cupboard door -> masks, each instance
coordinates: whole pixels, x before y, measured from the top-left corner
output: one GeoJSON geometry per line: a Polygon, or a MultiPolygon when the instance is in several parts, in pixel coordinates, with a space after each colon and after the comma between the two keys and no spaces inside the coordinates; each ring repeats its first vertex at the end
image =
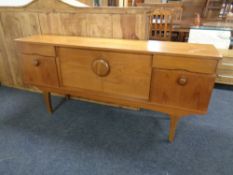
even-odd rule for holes
{"type": "Polygon", "coordinates": [[[206,112],[208,108],[209,101],[211,96],[212,89],[214,85],[215,79],[215,75],[207,74],[202,74],[194,73],[183,71],[173,70],[153,69],[151,86],[150,97],[150,101],[164,105],[174,107],[184,108],[189,110],[193,110],[201,112],[206,112]]]}
{"type": "Polygon", "coordinates": [[[22,55],[22,64],[23,78],[25,83],[28,84],[44,86],[56,87],[59,85],[58,81],[58,77],[55,59],[54,57],[49,57],[34,55],[22,55]]]}
{"type": "Polygon", "coordinates": [[[144,54],[122,53],[107,51],[88,50],[82,49],[62,48],[58,48],[58,56],[60,68],[61,86],[68,88],[73,89],[77,88],[108,94],[133,98],[144,99],[148,100],[149,96],[151,73],[151,62],[152,56],[144,54]]]}

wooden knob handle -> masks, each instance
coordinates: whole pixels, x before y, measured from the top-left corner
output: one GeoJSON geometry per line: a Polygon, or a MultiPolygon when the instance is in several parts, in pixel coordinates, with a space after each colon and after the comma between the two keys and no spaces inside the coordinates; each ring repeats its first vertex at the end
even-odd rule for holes
{"type": "Polygon", "coordinates": [[[38,65],[39,67],[40,63],[38,59],[34,59],[32,62],[33,65],[37,67],[38,65]]]}
{"type": "Polygon", "coordinates": [[[188,81],[188,78],[183,76],[182,75],[179,79],[178,77],[177,83],[182,86],[186,85],[188,81]]]}
{"type": "Polygon", "coordinates": [[[110,70],[110,68],[108,62],[102,59],[100,59],[93,61],[92,66],[92,68],[93,72],[99,76],[103,77],[108,75],[110,70]]]}

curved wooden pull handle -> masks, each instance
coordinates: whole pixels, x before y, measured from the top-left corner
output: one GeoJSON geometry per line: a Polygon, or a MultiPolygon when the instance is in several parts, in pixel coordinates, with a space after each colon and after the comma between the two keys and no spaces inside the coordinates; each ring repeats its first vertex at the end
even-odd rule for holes
{"type": "Polygon", "coordinates": [[[99,59],[92,62],[92,68],[93,72],[99,76],[103,77],[108,75],[110,70],[110,66],[109,66],[108,62],[102,59],[99,59]]]}
{"type": "Polygon", "coordinates": [[[32,62],[33,66],[35,66],[36,67],[40,65],[40,63],[38,59],[34,59],[32,62]]]}
{"type": "Polygon", "coordinates": [[[182,75],[179,79],[178,77],[177,83],[182,86],[186,85],[188,81],[188,78],[183,76],[182,75]]]}

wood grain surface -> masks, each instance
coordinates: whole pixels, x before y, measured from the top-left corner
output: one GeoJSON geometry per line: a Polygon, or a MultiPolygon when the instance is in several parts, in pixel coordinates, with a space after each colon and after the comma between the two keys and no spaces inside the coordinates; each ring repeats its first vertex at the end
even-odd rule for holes
{"type": "Polygon", "coordinates": [[[21,88],[26,86],[22,82],[22,76],[20,70],[19,58],[16,52],[16,48],[14,40],[16,38],[40,34],[68,35],[73,36],[84,36],[93,37],[114,38],[137,39],[143,40],[147,39],[146,26],[146,14],[150,9],[146,7],[140,8],[141,7],[121,8],[108,8],[104,7],[96,8],[76,8],[61,2],[58,0],[35,0],[35,1],[24,7],[15,8],[11,7],[0,8],[0,80],[3,85],[12,86],[21,88]]]}
{"type": "Polygon", "coordinates": [[[198,58],[213,59],[218,60],[221,56],[217,50],[213,45],[203,44],[182,43],[176,42],[150,41],[125,40],[119,39],[110,39],[98,38],[76,37],[63,36],[49,35],[35,35],[33,36],[16,39],[17,42],[28,43],[34,44],[37,43],[37,44],[61,46],[82,48],[97,49],[101,49],[113,51],[117,51],[130,52],[147,54],[149,53],[153,54],[153,53],[165,55],[174,55],[190,57],[198,58]]]}
{"type": "Polygon", "coordinates": [[[60,76],[62,80],[61,85],[65,87],[75,88],[79,88],[84,89],[107,93],[123,96],[144,99],[148,99],[149,97],[150,82],[151,72],[151,62],[152,56],[148,55],[143,55],[126,53],[122,53],[99,51],[93,51],[81,49],[58,48],[58,56],[60,68],[60,76]],[[109,74],[106,76],[100,76],[95,73],[92,69],[92,63],[99,59],[105,60],[109,66],[109,74]]]}

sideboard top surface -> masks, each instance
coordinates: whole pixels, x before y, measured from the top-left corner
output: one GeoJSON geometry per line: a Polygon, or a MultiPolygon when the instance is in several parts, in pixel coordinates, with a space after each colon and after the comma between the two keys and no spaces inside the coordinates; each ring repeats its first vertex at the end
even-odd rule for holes
{"type": "Polygon", "coordinates": [[[218,51],[213,45],[201,44],[182,43],[176,42],[155,41],[149,40],[150,41],[134,40],[113,39],[99,38],[80,37],[68,36],[44,35],[35,35],[32,36],[16,39],[17,42],[22,42],[46,45],[51,45],[69,47],[86,48],[93,49],[97,49],[101,50],[101,49],[113,51],[118,51],[138,53],[149,54],[159,54],[183,56],[194,57],[203,57],[211,59],[218,59],[222,57],[218,51]]]}

